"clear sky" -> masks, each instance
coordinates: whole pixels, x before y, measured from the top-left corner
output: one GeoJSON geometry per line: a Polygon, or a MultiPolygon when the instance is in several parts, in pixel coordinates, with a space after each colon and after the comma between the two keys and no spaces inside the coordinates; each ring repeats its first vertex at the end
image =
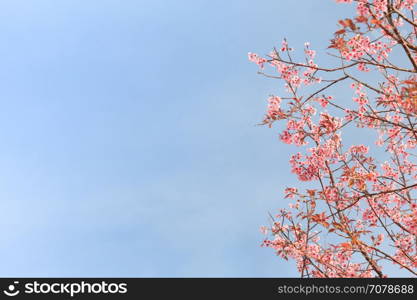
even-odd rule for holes
{"type": "Polygon", "coordinates": [[[245,277],[297,276],[293,265],[275,257],[271,250],[259,247],[263,238],[258,228],[268,222],[268,213],[288,204],[282,197],[282,189],[297,182],[295,176],[291,175],[288,160],[293,148],[280,144],[276,130],[254,125],[262,119],[268,95],[280,91],[279,83],[256,74],[257,67],[246,60],[249,51],[265,54],[286,36],[294,47],[302,48],[306,40],[319,52],[325,50],[339,19],[352,15],[348,6],[336,4],[333,0],[228,0],[151,0],[0,0],[0,276],[222,276],[245,277]]]}

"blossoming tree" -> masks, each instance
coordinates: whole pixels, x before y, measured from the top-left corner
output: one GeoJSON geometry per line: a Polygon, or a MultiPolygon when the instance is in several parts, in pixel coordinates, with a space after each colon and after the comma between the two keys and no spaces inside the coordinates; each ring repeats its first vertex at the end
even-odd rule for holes
{"type": "Polygon", "coordinates": [[[286,122],[279,138],[285,143],[299,147],[300,152],[293,154],[290,160],[292,171],[300,181],[316,185],[311,189],[302,189],[302,185],[285,189],[286,198],[293,199],[289,209],[281,209],[277,215],[272,216],[272,226],[262,228],[267,235],[264,246],[273,248],[281,258],[295,260],[301,277],[386,277],[382,267],[390,263],[412,275],[417,275],[417,109],[417,23],[415,7],[417,0],[335,0],[356,6],[357,15],[339,21],[339,27],[330,43],[328,53],[336,64],[332,66],[318,66],[315,61],[315,53],[306,42],[302,61],[296,60],[294,50],[290,48],[286,40],[265,57],[249,52],[249,59],[259,65],[261,74],[281,80],[286,88],[286,94],[268,98],[268,110],[262,123],[271,127],[274,122],[286,122]],[[370,147],[359,144],[343,144],[342,133],[350,130],[375,131],[375,145],[370,147]],[[343,92],[343,97],[332,95],[336,88],[340,89],[344,85],[351,90],[350,95],[343,92]]]}

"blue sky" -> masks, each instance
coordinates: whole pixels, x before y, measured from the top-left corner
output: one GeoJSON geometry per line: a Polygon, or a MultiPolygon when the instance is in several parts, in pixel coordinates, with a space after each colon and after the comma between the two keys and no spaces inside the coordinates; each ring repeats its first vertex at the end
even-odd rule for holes
{"type": "Polygon", "coordinates": [[[130,276],[137,277],[198,276],[269,277],[297,275],[292,264],[279,259],[268,249],[259,248],[263,238],[258,227],[268,222],[267,214],[287,204],[282,198],[282,190],[298,181],[289,171],[288,158],[293,149],[280,143],[277,138],[277,130],[254,126],[263,118],[267,95],[281,91],[280,83],[259,76],[255,65],[247,61],[247,52],[267,53],[285,37],[298,49],[308,40],[317,51],[325,51],[338,19],[352,15],[348,6],[338,5],[331,0],[220,1],[216,0],[177,1],[103,0],[5,0],[0,2],[0,243],[0,276],[130,276]]]}

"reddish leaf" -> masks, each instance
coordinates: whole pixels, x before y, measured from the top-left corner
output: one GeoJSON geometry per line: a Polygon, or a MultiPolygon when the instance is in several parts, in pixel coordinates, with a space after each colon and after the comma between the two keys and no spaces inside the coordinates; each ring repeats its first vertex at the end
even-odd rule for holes
{"type": "Polygon", "coordinates": [[[415,81],[410,80],[406,80],[401,82],[404,84],[415,85],[417,85],[417,82],[415,81]]]}
{"type": "Polygon", "coordinates": [[[346,251],[351,250],[352,246],[350,243],[346,242],[347,243],[340,243],[342,244],[338,245],[346,251]]]}
{"type": "Polygon", "coordinates": [[[345,29],[341,29],[337,31],[336,30],[335,34],[338,35],[346,33],[346,30],[345,29]]]}
{"type": "Polygon", "coordinates": [[[339,24],[346,28],[347,27],[348,27],[352,30],[356,30],[357,27],[356,26],[352,20],[348,18],[344,20],[338,20],[339,24]]]}
{"type": "Polygon", "coordinates": [[[341,20],[337,21],[340,22],[338,23],[344,27],[348,27],[349,26],[347,22],[345,21],[347,20],[341,20]]]}
{"type": "Polygon", "coordinates": [[[351,19],[347,19],[345,20],[348,25],[348,27],[352,30],[356,30],[357,27],[356,26],[351,19]]]}
{"type": "Polygon", "coordinates": [[[376,26],[380,25],[381,22],[378,20],[374,18],[372,20],[371,18],[371,22],[370,20],[371,24],[378,25],[376,26]]]}
{"type": "Polygon", "coordinates": [[[307,189],[307,191],[310,196],[314,196],[316,192],[316,190],[311,190],[307,189]]]}
{"type": "Polygon", "coordinates": [[[356,21],[360,23],[365,23],[369,20],[364,16],[359,16],[355,18],[356,21]]]}

